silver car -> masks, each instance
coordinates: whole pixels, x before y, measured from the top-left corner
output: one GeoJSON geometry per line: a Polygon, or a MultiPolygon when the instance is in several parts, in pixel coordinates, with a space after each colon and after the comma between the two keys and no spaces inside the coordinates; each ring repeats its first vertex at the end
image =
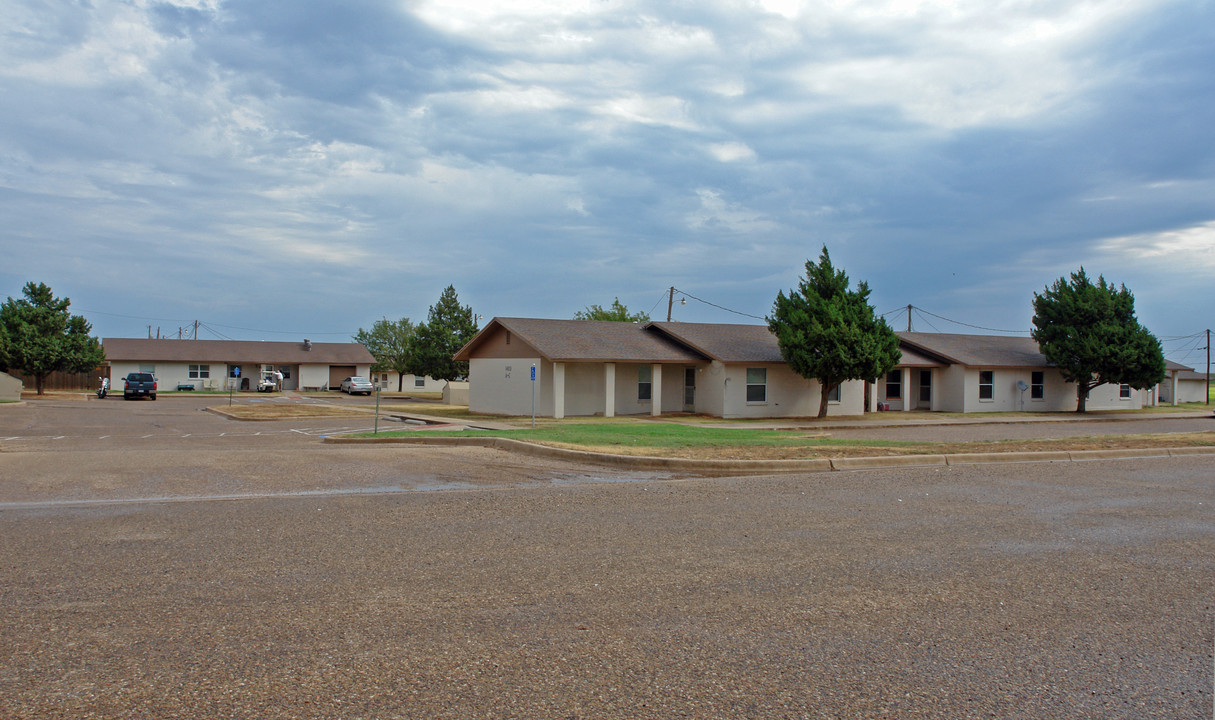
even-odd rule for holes
{"type": "Polygon", "coordinates": [[[352,376],[345,379],[341,382],[340,391],[350,394],[355,394],[359,393],[369,395],[374,391],[374,386],[368,379],[360,376],[352,376]]]}

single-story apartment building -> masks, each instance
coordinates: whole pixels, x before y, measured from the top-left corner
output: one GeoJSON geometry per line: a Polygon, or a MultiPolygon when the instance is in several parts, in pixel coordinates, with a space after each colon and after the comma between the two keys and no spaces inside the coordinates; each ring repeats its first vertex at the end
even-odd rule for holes
{"type": "MultiPolygon", "coordinates": [[[[454,358],[469,362],[469,408],[475,412],[510,415],[536,414],[549,417],[690,412],[727,418],[804,417],[818,414],[820,384],[795,374],[782,359],[775,336],[763,325],[654,322],[632,323],[495,317],[454,358]]],[[[898,332],[902,357],[895,369],[875,382],[855,381],[842,384],[829,398],[828,415],[856,415],[881,409],[963,412],[1062,412],[1076,409],[1075,385],[1064,381],[1060,372],[1049,364],[1032,338],[934,333],[898,332]]],[[[1124,385],[1101,385],[1089,392],[1088,410],[1135,409],[1157,404],[1157,389],[1136,390],[1124,385]]]]}
{"type": "Polygon", "coordinates": [[[283,390],[337,390],[344,377],[358,375],[368,377],[374,358],[363,345],[356,343],[273,342],[251,341],[104,338],[102,344],[110,369],[112,391],[121,392],[121,381],[129,372],[151,372],[156,376],[161,392],[189,386],[199,390],[256,390],[263,371],[277,371],[283,374],[283,390]]]}
{"type": "Polygon", "coordinates": [[[437,380],[428,376],[420,376],[407,373],[403,375],[391,370],[380,372],[372,372],[369,379],[383,391],[388,392],[397,392],[399,386],[400,392],[433,393],[441,393],[447,385],[447,381],[437,380]]]}
{"type": "MultiPolygon", "coordinates": [[[[896,332],[903,355],[899,365],[884,377],[878,379],[877,398],[892,410],[923,410],[957,412],[1061,412],[1076,410],[1076,386],[1063,380],[1061,372],[1052,366],[1041,352],[1036,341],[1029,337],[913,332],[896,332]]],[[[1105,384],[1090,391],[1085,407],[1090,410],[1139,409],[1157,404],[1156,388],[1136,390],[1127,385],[1105,384]]]]}
{"type": "MultiPolygon", "coordinates": [[[[729,418],[756,417],[796,417],[818,413],[819,383],[797,376],[782,359],[775,338],[765,326],[689,323],[634,323],[523,318],[493,318],[454,358],[469,363],[469,408],[474,412],[526,416],[532,412],[549,417],[690,412],[729,418]]],[[[861,382],[855,382],[837,392],[829,407],[829,415],[862,413],[861,382]]]]}
{"type": "Polygon", "coordinates": [[[1206,373],[1201,373],[1192,368],[1166,360],[1166,378],[1159,386],[1159,402],[1174,404],[1192,402],[1206,403],[1208,399],[1208,378],[1206,373]]]}

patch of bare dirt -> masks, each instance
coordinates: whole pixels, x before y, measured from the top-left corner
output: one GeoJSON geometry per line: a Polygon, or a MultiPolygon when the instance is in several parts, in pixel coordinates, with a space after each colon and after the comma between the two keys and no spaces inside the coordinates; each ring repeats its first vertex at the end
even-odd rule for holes
{"type": "Polygon", "coordinates": [[[349,417],[367,415],[366,411],[356,409],[325,405],[305,405],[286,404],[282,405],[269,405],[220,407],[210,408],[217,413],[236,419],[245,420],[264,420],[303,419],[319,417],[349,417]]]}

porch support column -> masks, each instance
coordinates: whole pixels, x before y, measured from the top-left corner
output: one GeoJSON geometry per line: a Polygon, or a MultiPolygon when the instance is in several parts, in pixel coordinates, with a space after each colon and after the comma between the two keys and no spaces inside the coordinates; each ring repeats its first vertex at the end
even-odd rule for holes
{"type": "Polygon", "coordinates": [[[866,410],[871,413],[877,412],[878,406],[879,379],[875,378],[872,382],[867,381],[870,391],[868,395],[867,409],[866,410]]]}
{"type": "Polygon", "coordinates": [[[615,392],[616,368],[615,363],[605,363],[604,367],[605,391],[604,417],[614,417],[615,413],[615,392]]]}
{"type": "Polygon", "coordinates": [[[663,366],[660,364],[653,364],[651,374],[651,415],[655,417],[661,415],[662,381],[662,372],[663,366]]]}
{"type": "Polygon", "coordinates": [[[938,394],[939,381],[937,368],[932,368],[929,370],[930,374],[930,396],[931,400],[930,405],[930,410],[934,412],[938,410],[938,394]]]}
{"type": "Polygon", "coordinates": [[[564,418],[565,384],[565,370],[564,363],[553,363],[553,417],[556,419],[564,418]]]}
{"type": "Polygon", "coordinates": [[[1175,407],[1178,403],[1178,387],[1179,371],[1174,370],[1171,374],[1171,385],[1172,389],[1171,394],[1171,404],[1175,407]]]}
{"type": "MultiPolygon", "coordinates": [[[[911,411],[912,406],[911,368],[905,367],[901,370],[902,375],[903,411],[911,411]]],[[[918,399],[918,391],[915,395],[918,399]]]]}

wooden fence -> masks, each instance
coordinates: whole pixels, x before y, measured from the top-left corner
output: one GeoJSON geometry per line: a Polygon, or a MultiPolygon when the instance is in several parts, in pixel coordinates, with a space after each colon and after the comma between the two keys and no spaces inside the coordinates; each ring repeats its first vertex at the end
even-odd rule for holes
{"type": "MultiPolygon", "coordinates": [[[[109,377],[110,369],[107,365],[86,373],[74,373],[54,372],[45,379],[44,390],[49,391],[65,391],[96,390],[99,384],[99,377],[109,377]]],[[[21,380],[25,391],[31,392],[36,390],[34,378],[11,368],[7,373],[21,380]]]]}

